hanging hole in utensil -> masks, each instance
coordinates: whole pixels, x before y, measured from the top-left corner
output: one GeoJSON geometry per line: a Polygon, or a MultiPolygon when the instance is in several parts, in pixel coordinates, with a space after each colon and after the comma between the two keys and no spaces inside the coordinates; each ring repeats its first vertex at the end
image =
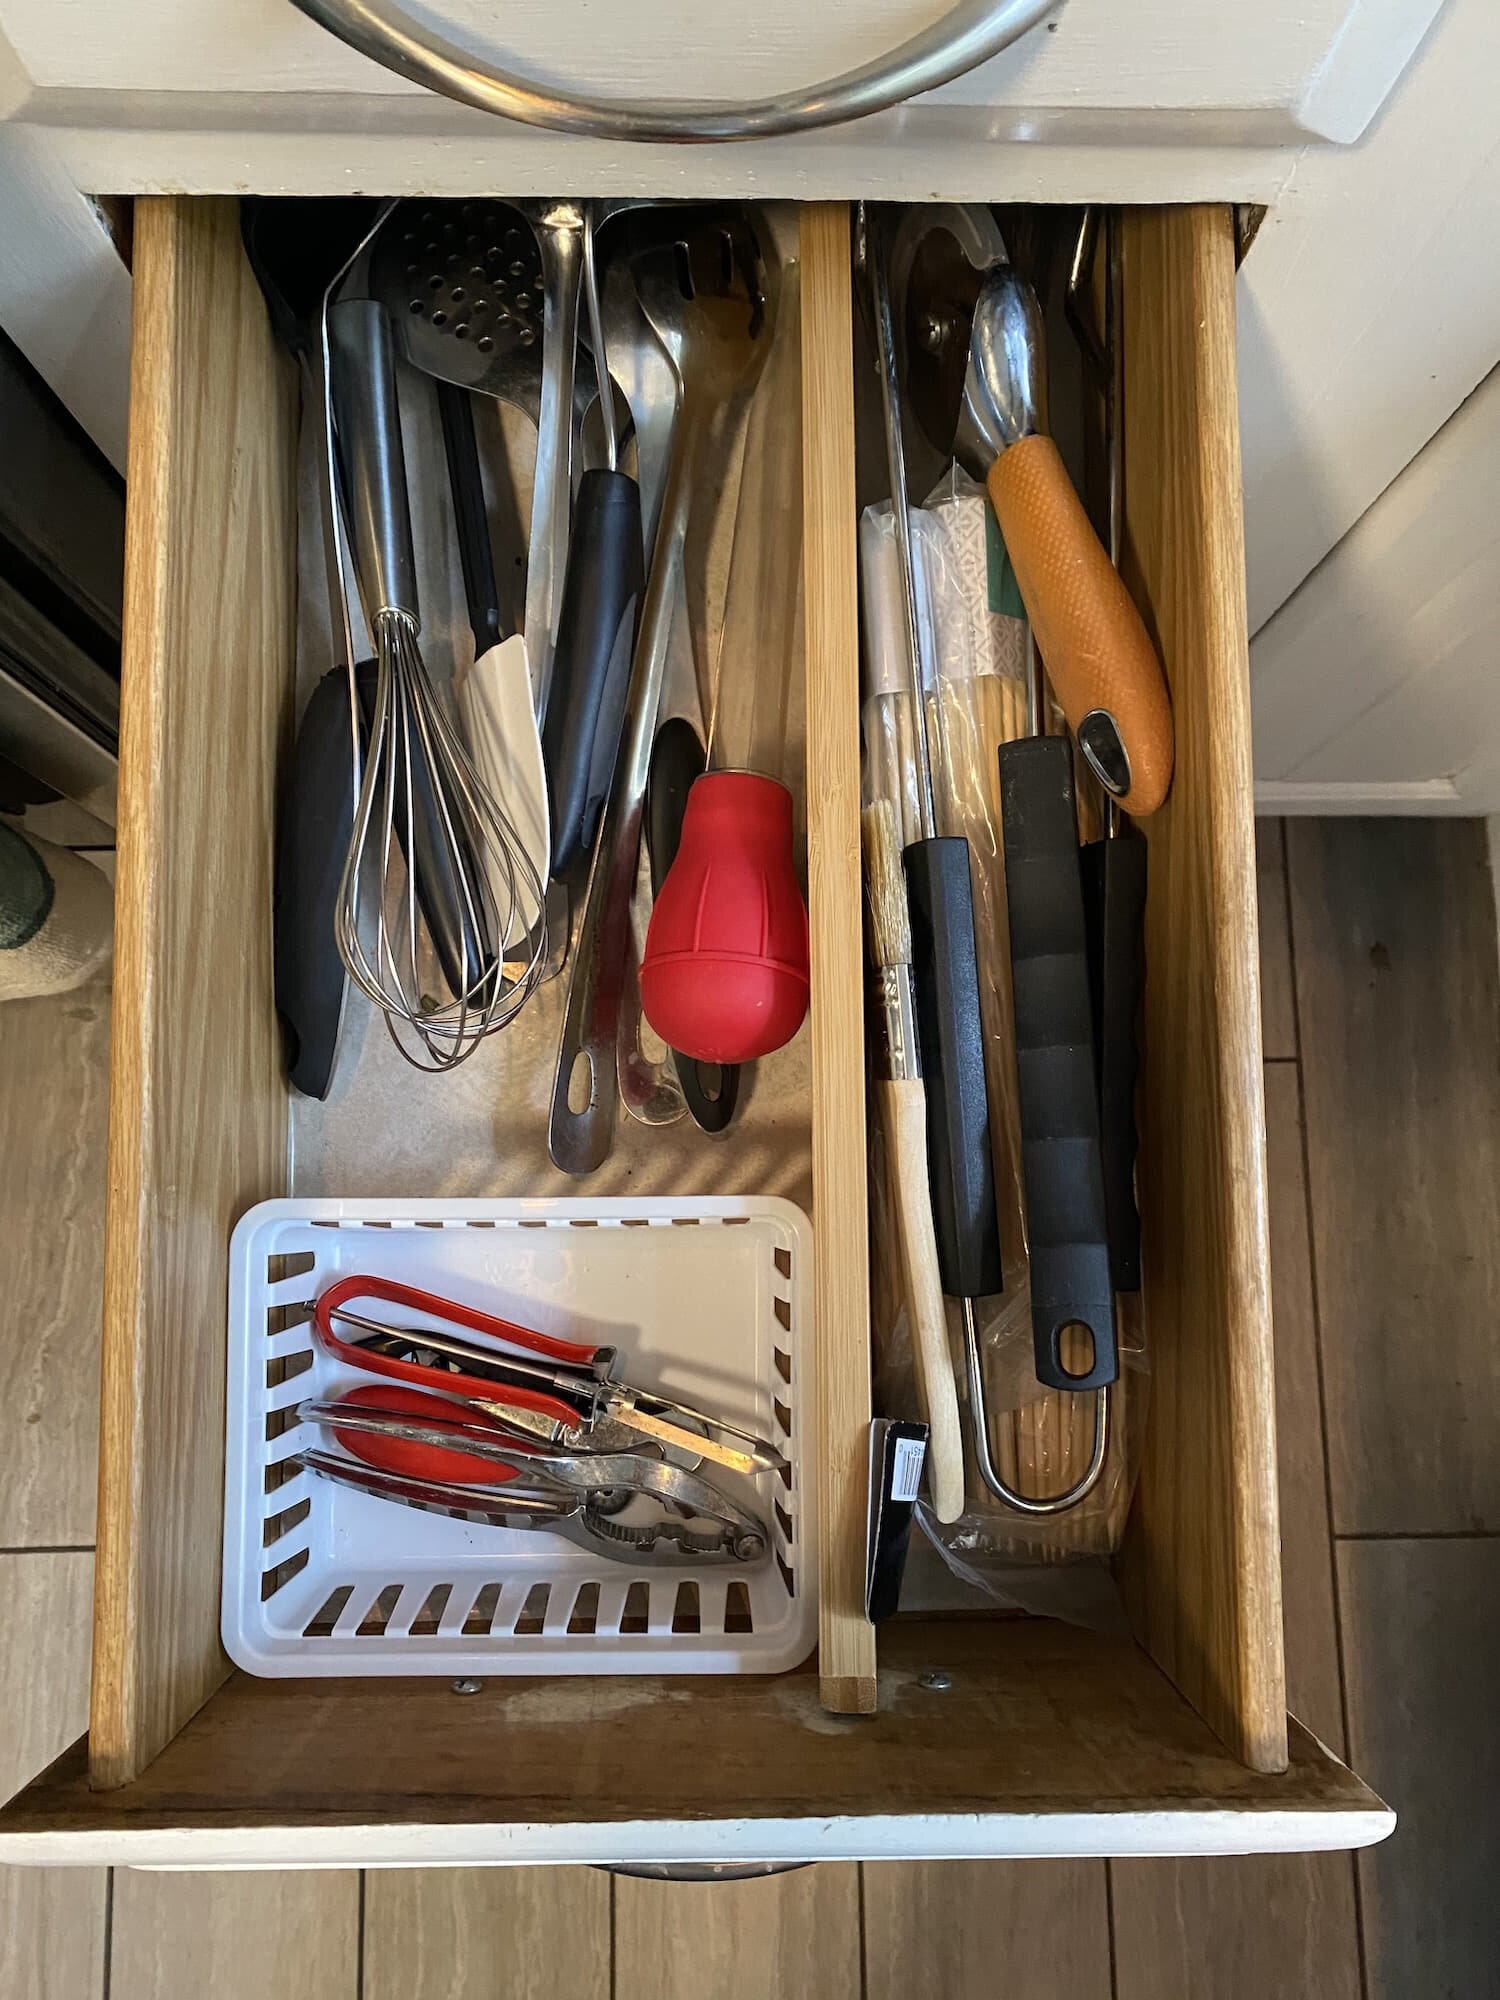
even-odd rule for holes
{"type": "Polygon", "coordinates": [[[344,1584],[335,1588],[325,1599],[302,1630],[305,1637],[330,1637],[337,1621],[353,1593],[353,1585],[344,1584]]]}
{"type": "Polygon", "coordinates": [[[408,1629],[409,1636],[418,1637],[434,1636],[438,1631],[443,1612],[452,1593],[453,1585],[449,1583],[441,1583],[431,1588],[408,1629]]]}
{"type": "Polygon", "coordinates": [[[1076,732],[1077,742],[1085,760],[1104,789],[1114,797],[1123,797],[1131,789],[1131,769],[1129,757],[1117,721],[1110,711],[1100,708],[1092,710],[1081,719],[1076,732]]]}
{"type": "Polygon", "coordinates": [[[701,1616],[698,1584],[689,1580],[679,1584],[676,1595],[671,1628],[674,1633],[696,1634],[701,1632],[701,1616]]]}
{"type": "Polygon", "coordinates": [[[754,1629],[751,1602],[747,1586],[743,1581],[735,1580],[730,1583],[727,1592],[724,1625],[725,1635],[751,1633],[754,1629]]]}
{"type": "Polygon", "coordinates": [[[646,1582],[638,1580],[631,1583],[627,1591],[621,1616],[619,1629],[622,1634],[645,1634],[649,1628],[649,1586],[646,1582]]]}
{"type": "Polygon", "coordinates": [[[568,1079],[567,1102],[570,1113],[575,1116],[580,1116],[591,1107],[594,1101],[594,1080],[592,1059],[587,1050],[579,1050],[575,1055],[568,1079]]]}
{"type": "Polygon", "coordinates": [[[383,1588],[369,1608],[357,1629],[357,1636],[383,1636],[401,1594],[402,1584],[392,1583],[383,1588]]]}
{"type": "Polygon", "coordinates": [[[551,1592],[551,1585],[545,1582],[534,1584],[528,1593],[514,1627],[515,1635],[538,1635],[542,1633],[551,1592]]]}
{"type": "Polygon", "coordinates": [[[568,1633],[592,1635],[596,1631],[600,1586],[595,1581],[581,1586],[575,1598],[567,1627],[568,1633]]]}
{"type": "Polygon", "coordinates": [[[1058,1354],[1062,1369],[1066,1374],[1085,1380],[1093,1371],[1095,1364],[1095,1344],[1092,1331],[1085,1323],[1076,1321],[1069,1323],[1060,1329],[1058,1337],[1058,1354]]]}
{"type": "Polygon", "coordinates": [[[465,1619],[462,1629],[465,1635],[473,1636],[478,1635],[486,1636],[491,1632],[495,1613],[501,1592],[501,1585],[497,1582],[485,1583],[478,1592],[465,1619]]]}

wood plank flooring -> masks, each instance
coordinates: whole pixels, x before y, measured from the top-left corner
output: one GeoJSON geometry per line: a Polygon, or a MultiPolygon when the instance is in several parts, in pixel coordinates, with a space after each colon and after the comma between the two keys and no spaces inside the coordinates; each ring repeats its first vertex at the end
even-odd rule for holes
{"type": "Polygon", "coordinates": [[[1500,1182],[1495,1149],[1500,1126],[1500,975],[1484,824],[1479,821],[1322,820],[1288,823],[1287,836],[1315,1256],[1327,1390],[1338,1419],[1329,1426],[1334,1527],[1339,1534],[1500,1531],[1500,1339],[1500,1182]]]}
{"type": "MultiPolygon", "coordinates": [[[[1391,1800],[1402,1820],[1392,1841],[1367,1853],[1193,1861],[828,1864],[769,1880],[695,1887],[544,1869],[164,1876],[98,1871],[0,1871],[0,2000],[131,2000],[166,1992],[249,2000],[271,1993],[336,2000],[880,2000],[1430,2000],[1500,1998],[1491,1888],[1500,1871],[1500,1758],[1490,1690],[1500,1631],[1500,968],[1482,829],[1462,822],[1264,822],[1258,847],[1289,1705],[1391,1800]]],[[[89,1246],[106,1019],[96,994],[76,1021],[0,1007],[0,1264],[19,1273],[31,1320],[0,1328],[0,1709],[0,1792],[15,1787],[81,1726],[86,1668],[97,1276],[89,1246]],[[64,1089],[46,1131],[39,1106],[64,1089]]]]}

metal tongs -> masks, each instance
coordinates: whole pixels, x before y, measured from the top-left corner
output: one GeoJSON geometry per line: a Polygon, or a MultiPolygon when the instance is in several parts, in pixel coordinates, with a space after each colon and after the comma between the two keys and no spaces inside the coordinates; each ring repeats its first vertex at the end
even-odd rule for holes
{"type": "Polygon", "coordinates": [[[623,1560],[659,1563],[717,1561],[748,1563],[762,1559],[770,1543],[763,1522],[697,1473],[642,1452],[560,1452],[506,1437],[497,1425],[465,1406],[410,1393],[387,1407],[367,1392],[358,1400],[306,1401],[297,1408],[298,1420],[326,1426],[353,1457],[312,1448],[299,1454],[298,1463],[320,1476],[382,1498],[482,1519],[491,1525],[561,1532],[581,1547],[623,1560]],[[641,1521],[616,1518],[638,1498],[647,1498],[680,1517],[641,1521]],[[449,1460],[476,1460],[474,1478],[447,1477],[449,1460]],[[490,1479],[478,1476],[486,1466],[494,1469],[490,1479]]]}
{"type": "Polygon", "coordinates": [[[331,1286],[311,1305],[317,1338],[335,1357],[370,1373],[463,1399],[531,1439],[583,1453],[628,1451],[644,1440],[747,1476],[783,1469],[786,1461],[775,1445],[755,1432],[652,1391],[635,1388],[616,1379],[617,1349],[564,1341],[383,1278],[350,1275],[331,1286]],[[396,1326],[349,1310],[348,1300],[380,1300],[481,1334],[501,1347],[482,1346],[432,1326],[396,1326]],[[333,1331],[334,1322],[362,1330],[364,1338],[347,1342],[333,1331]]]}

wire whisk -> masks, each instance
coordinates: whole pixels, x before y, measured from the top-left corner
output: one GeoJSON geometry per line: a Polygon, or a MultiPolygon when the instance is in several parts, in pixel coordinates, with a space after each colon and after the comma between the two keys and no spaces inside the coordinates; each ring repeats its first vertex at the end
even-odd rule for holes
{"type": "Polygon", "coordinates": [[[335,925],[338,949],[352,981],[383,1011],[397,1048],[417,1068],[446,1071],[467,1058],[484,1037],[510,1023],[540,981],[546,962],[545,887],[540,870],[501,800],[484,783],[422,657],[410,516],[397,399],[393,335],[384,307],[369,299],[344,299],[327,307],[331,401],[338,467],[353,545],[354,566],[376,657],[351,668],[357,794],[335,925]]]}
{"type": "Polygon", "coordinates": [[[481,780],[422,660],[415,621],[400,610],[375,615],[375,670],[357,669],[358,697],[368,738],[336,919],[339,951],[354,982],[385,1013],[398,1048],[421,1068],[446,1069],[463,1060],[484,1036],[509,1024],[539,982],[545,963],[544,887],[538,868],[503,807],[481,780]]]}

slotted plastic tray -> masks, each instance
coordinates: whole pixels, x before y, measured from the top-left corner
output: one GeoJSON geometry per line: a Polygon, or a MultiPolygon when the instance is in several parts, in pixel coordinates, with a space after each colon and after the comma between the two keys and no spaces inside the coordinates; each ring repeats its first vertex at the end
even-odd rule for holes
{"type": "Polygon", "coordinates": [[[519,1200],[284,1199],[261,1204],[240,1220],[231,1242],[222,1634],[228,1654],[249,1673],[275,1677],[438,1674],[771,1673],[799,1666],[816,1644],[815,1477],[803,1453],[813,1427],[810,1223],[792,1203],[773,1197],[519,1200]],[[562,1336],[617,1344],[626,1378],[752,1426],[776,1440],[790,1471],[742,1481],[716,1471],[771,1527],[772,1551],[762,1563],[653,1569],[600,1559],[551,1533],[505,1530],[402,1506],[333,1485],[289,1464],[302,1447],[325,1441],[294,1415],[301,1400],[333,1395],[363,1378],[324,1353],[312,1339],[309,1302],[336,1279],[354,1272],[398,1280],[562,1336]]]}

